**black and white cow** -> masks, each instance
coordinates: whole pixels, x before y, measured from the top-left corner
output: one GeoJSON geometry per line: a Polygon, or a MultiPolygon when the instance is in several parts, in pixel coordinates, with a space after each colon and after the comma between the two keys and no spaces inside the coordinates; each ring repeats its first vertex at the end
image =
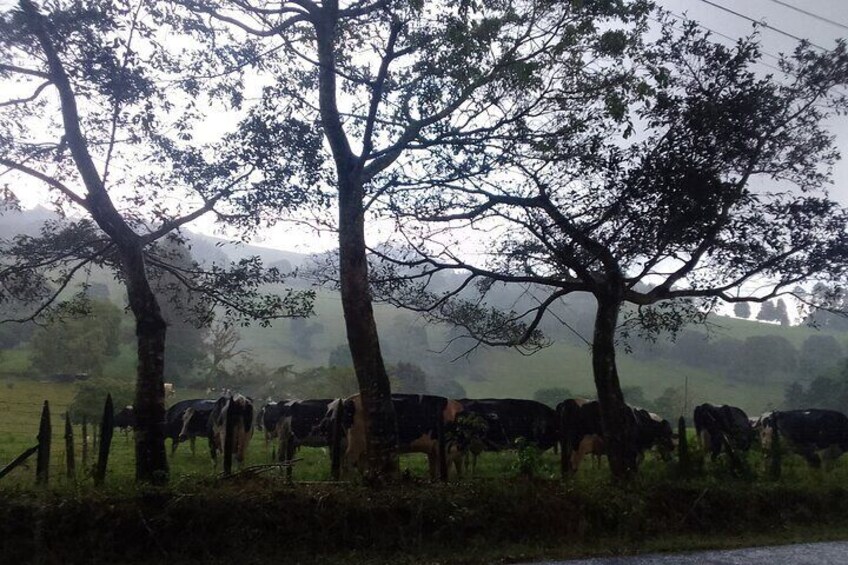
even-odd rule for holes
{"type": "Polygon", "coordinates": [[[233,423],[230,427],[232,431],[232,452],[239,466],[243,465],[247,448],[253,433],[253,427],[254,417],[252,400],[240,394],[228,393],[216,400],[208,422],[208,433],[210,452],[213,461],[213,465],[217,466],[217,452],[224,452],[227,439],[228,421],[233,423]]]}
{"type": "Polygon", "coordinates": [[[301,446],[316,447],[325,447],[329,445],[329,432],[322,424],[326,415],[329,405],[334,399],[308,399],[306,400],[292,400],[284,403],[278,420],[276,424],[276,436],[280,438],[282,447],[283,442],[292,441],[292,449],[296,449],[301,446]]]}
{"type": "Polygon", "coordinates": [[[781,411],[764,414],[760,419],[758,425],[764,450],[770,449],[775,429],[778,431],[781,444],[787,446],[789,450],[800,455],[814,468],[820,467],[823,459],[828,463],[834,461],[843,453],[848,451],[848,417],[838,411],[822,409],[808,409],[781,411]]]}
{"type": "Polygon", "coordinates": [[[132,405],[127,405],[114,415],[114,426],[126,432],[130,429],[134,429],[136,425],[135,411],[132,405]]]}
{"type": "Polygon", "coordinates": [[[277,437],[277,425],[282,415],[285,405],[287,401],[268,401],[259,411],[256,421],[256,428],[263,432],[266,452],[272,440],[277,437]]]}
{"type": "Polygon", "coordinates": [[[174,454],[179,444],[187,440],[190,442],[191,453],[195,454],[195,441],[197,437],[207,437],[209,419],[215,405],[215,401],[206,399],[190,399],[175,403],[166,411],[166,437],[170,437],[172,444],[172,455],[174,454]]]}
{"type": "Polygon", "coordinates": [[[694,422],[697,436],[702,448],[708,451],[711,455],[712,460],[715,460],[725,446],[725,440],[733,450],[747,451],[751,446],[756,434],[747,415],[742,409],[727,405],[716,406],[711,404],[705,403],[694,408],[694,422]]]}
{"type": "MultiPolygon", "coordinates": [[[[572,472],[576,472],[585,456],[591,454],[599,457],[606,452],[601,420],[600,405],[597,400],[569,399],[558,405],[556,410],[562,427],[562,435],[564,439],[563,456],[572,472]]],[[[672,427],[670,423],[657,415],[640,408],[628,407],[629,424],[633,427],[632,449],[638,453],[640,458],[645,451],[656,447],[664,459],[669,457],[674,448],[672,427]]]]}
{"type": "Polygon", "coordinates": [[[457,418],[457,433],[464,448],[470,456],[472,472],[476,471],[477,458],[482,451],[497,451],[515,448],[520,437],[543,451],[556,446],[558,441],[558,429],[556,412],[548,406],[537,401],[521,399],[459,399],[463,412],[457,418]]]}
{"type": "MultiPolygon", "coordinates": [[[[438,439],[438,426],[442,427],[445,438],[444,451],[446,455],[446,466],[453,461],[459,475],[462,471],[462,451],[457,444],[450,445],[448,439],[456,422],[457,417],[464,409],[458,401],[432,395],[393,394],[392,399],[398,426],[399,449],[401,453],[423,453],[427,455],[431,479],[435,479],[440,465],[440,445],[438,439]]],[[[328,407],[328,420],[335,416],[335,412],[341,407],[342,428],[347,441],[343,469],[355,466],[363,473],[367,468],[365,424],[365,416],[361,396],[357,394],[346,399],[342,403],[332,402],[328,407]]]]}

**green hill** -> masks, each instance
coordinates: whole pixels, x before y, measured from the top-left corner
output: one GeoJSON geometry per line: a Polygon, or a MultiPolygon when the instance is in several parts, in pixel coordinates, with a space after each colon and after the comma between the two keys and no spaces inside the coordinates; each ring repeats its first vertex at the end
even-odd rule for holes
{"type": "MultiPolygon", "coordinates": [[[[445,326],[429,325],[412,313],[377,304],[375,308],[383,351],[388,363],[411,362],[427,371],[432,392],[441,384],[459,384],[469,397],[531,397],[541,388],[565,388],[576,394],[593,396],[589,348],[555,323],[544,326],[553,339],[553,345],[529,357],[513,350],[480,348],[463,357],[469,346],[449,341],[457,335],[445,326]]],[[[618,356],[622,385],[641,388],[645,400],[656,399],[670,388],[678,390],[675,402],[681,408],[705,401],[737,404],[753,414],[780,405],[787,384],[794,381],[808,382],[814,375],[801,368],[801,362],[759,372],[756,365],[736,375],[727,370],[727,362],[733,363],[729,349],[709,352],[696,362],[679,353],[680,347],[666,341],[657,344],[652,354],[628,354],[620,346],[618,356]]],[[[257,325],[239,329],[242,339],[239,347],[248,350],[244,357],[270,370],[289,365],[297,374],[312,367],[330,365],[330,356],[346,345],[340,298],[335,291],[319,290],[314,317],[307,320],[279,320],[264,328],[257,325]]],[[[834,336],[843,357],[848,355],[848,333],[825,332],[801,326],[788,327],[726,317],[712,317],[708,324],[710,344],[729,342],[736,347],[746,347],[746,339],[767,336],[797,357],[811,335],[834,336]]],[[[192,236],[192,251],[200,261],[235,259],[257,252],[268,262],[297,267],[306,259],[303,255],[250,246],[234,246],[207,236],[192,236]]],[[[135,364],[131,319],[124,319],[124,339],[119,355],[106,363],[104,374],[132,381],[135,364]]],[[[33,376],[29,366],[30,353],[25,343],[13,349],[0,350],[0,376],[33,376]]],[[[108,272],[95,268],[86,280],[106,287],[109,299],[123,308],[126,297],[120,283],[108,272]]],[[[583,329],[591,319],[592,301],[577,296],[565,311],[579,316],[583,329]]],[[[7,228],[33,232],[44,211],[34,211],[28,224],[26,213],[7,228]]],[[[498,305],[516,304],[510,289],[493,297],[498,305]]],[[[706,328],[692,328],[688,331],[706,332],[706,328]]]]}

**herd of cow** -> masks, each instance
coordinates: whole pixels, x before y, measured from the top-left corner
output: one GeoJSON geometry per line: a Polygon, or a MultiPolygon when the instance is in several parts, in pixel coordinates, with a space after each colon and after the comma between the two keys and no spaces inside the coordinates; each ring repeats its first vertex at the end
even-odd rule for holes
{"type": "MultiPolygon", "coordinates": [[[[554,409],[537,401],[514,399],[451,399],[428,395],[395,394],[392,398],[397,418],[400,453],[426,453],[431,476],[446,475],[448,466],[454,466],[459,477],[470,466],[473,474],[478,457],[482,452],[513,449],[520,438],[542,450],[562,449],[563,471],[576,472],[585,456],[594,454],[597,462],[604,453],[600,406],[597,401],[567,399],[554,409]]],[[[279,448],[279,459],[289,459],[299,446],[326,447],[332,445],[335,436],[344,452],[340,465],[342,473],[354,467],[363,472],[365,467],[365,421],[361,397],[357,395],[344,399],[320,399],[267,402],[255,415],[252,400],[239,394],[227,393],[216,400],[199,399],[178,401],[167,410],[164,435],[172,440],[172,455],[182,441],[190,440],[193,453],[195,437],[208,437],[213,463],[228,441],[232,442],[232,453],[239,464],[243,463],[246,449],[255,428],[264,433],[266,447],[279,448]]],[[[723,450],[744,451],[750,449],[758,437],[766,450],[777,433],[788,449],[802,456],[814,467],[820,466],[822,459],[833,461],[848,449],[848,417],[837,411],[817,409],[770,412],[758,418],[750,418],[738,407],[703,404],[694,409],[694,422],[698,439],[705,451],[715,459],[723,450]]],[[[667,460],[675,446],[676,437],[669,422],[643,409],[629,408],[629,445],[640,459],[645,452],[654,448],[667,460]]],[[[130,428],[134,423],[132,407],[127,407],[115,417],[115,427],[130,428]]]]}

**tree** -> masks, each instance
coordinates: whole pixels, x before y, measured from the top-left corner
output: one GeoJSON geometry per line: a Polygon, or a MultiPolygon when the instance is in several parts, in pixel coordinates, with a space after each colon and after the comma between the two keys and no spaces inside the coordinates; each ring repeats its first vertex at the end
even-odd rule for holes
{"type": "Polygon", "coordinates": [[[225,364],[250,351],[238,347],[241,337],[236,327],[218,321],[211,329],[206,342],[209,352],[209,363],[206,386],[224,387],[228,374],[225,369],[225,364]]]}
{"type": "Polygon", "coordinates": [[[346,345],[340,344],[330,351],[328,362],[328,367],[353,367],[353,362],[350,350],[346,345]]]}
{"type": "Polygon", "coordinates": [[[704,367],[709,365],[715,357],[714,344],[711,343],[708,336],[704,333],[692,331],[683,331],[676,339],[673,346],[670,351],[670,357],[687,365],[693,366],[704,367]]]}
{"type": "Polygon", "coordinates": [[[679,33],[674,25],[664,25],[659,40],[628,49],[621,78],[581,107],[565,103],[543,123],[534,121],[535,136],[503,156],[503,165],[490,178],[464,180],[440,192],[406,192],[407,201],[395,208],[406,239],[394,253],[382,253],[389,272],[417,281],[387,292],[391,301],[458,324],[483,345],[518,346],[531,352],[548,344],[537,328],[551,307],[570,292],[590,293],[597,305],[591,351],[594,375],[611,469],[619,478],[635,471],[634,426],[624,403],[616,360],[615,335],[622,315],[624,332],[678,331],[686,323],[703,321],[719,302],[765,302],[792,293],[798,283],[819,280],[831,285],[845,280],[848,265],[847,213],[823,191],[838,152],[821,122],[848,109],[848,101],[833,90],[848,83],[848,55],[842,41],[831,52],[820,52],[804,44],[780,62],[787,79],[759,75],[753,66],[762,57],[754,40],[743,40],[731,48],[716,44],[691,21],[679,33]],[[489,308],[484,297],[494,281],[526,285],[537,301],[532,309],[506,312],[489,308]],[[428,292],[426,278],[442,269],[462,269],[468,274],[461,288],[476,284],[482,298],[466,299],[458,292],[428,292]],[[498,250],[490,263],[473,262],[463,250],[469,233],[493,239],[475,243],[475,248],[498,250]],[[753,189],[754,184],[780,181],[780,190],[753,189]],[[539,129],[551,134],[541,139],[539,129]]]}
{"type": "Polygon", "coordinates": [[[767,301],[762,304],[755,319],[769,321],[777,321],[777,311],[775,305],[771,301],[767,301]]]}
{"type": "Polygon", "coordinates": [[[324,330],[324,326],[319,323],[310,323],[302,318],[293,318],[290,322],[290,342],[292,350],[302,358],[311,358],[313,354],[313,347],[312,340],[313,336],[321,334],[324,330]]]}
{"type": "Polygon", "coordinates": [[[780,299],[775,302],[769,301],[763,303],[757,315],[757,320],[773,321],[777,321],[783,326],[788,326],[789,322],[787,310],[785,302],[781,299],[780,299]]]}
{"type": "Polygon", "coordinates": [[[684,415],[684,410],[686,401],[682,389],[675,387],[667,387],[660,396],[656,398],[653,404],[653,409],[662,417],[670,421],[674,421],[682,415],[684,415]]]}
{"type": "Polygon", "coordinates": [[[365,409],[369,472],[376,476],[398,474],[397,432],[389,380],[383,360],[372,306],[365,227],[369,214],[378,218],[381,203],[403,186],[436,187],[492,167],[484,148],[489,139],[499,139],[503,126],[533,118],[536,103],[549,94],[544,81],[533,76],[536,70],[552,60],[561,66],[584,67],[582,54],[590,50],[585,38],[595,39],[596,25],[629,12],[630,8],[607,2],[582,3],[529,1],[519,3],[495,1],[475,5],[447,0],[436,2],[374,0],[343,5],[338,1],[292,0],[273,7],[205,0],[181,1],[202,19],[214,46],[220,45],[224,25],[235,33],[234,43],[240,48],[254,40],[268,42],[261,66],[274,72],[277,83],[265,91],[267,105],[286,115],[300,115],[320,128],[332,155],[331,189],[337,197],[339,253],[332,278],[340,288],[348,341],[365,409]]]}
{"type": "MultiPolygon", "coordinates": [[[[152,269],[150,273],[153,290],[161,307],[163,317],[168,327],[166,338],[163,376],[169,382],[184,382],[191,373],[206,357],[204,345],[208,332],[209,312],[204,310],[204,301],[186,288],[174,273],[160,269],[152,269]]],[[[166,254],[169,265],[184,271],[191,271],[196,264],[187,245],[178,241],[165,241],[162,246],[161,253],[166,254]]]]}
{"type": "Polygon", "coordinates": [[[745,302],[742,302],[734,304],[734,315],[739,318],[748,319],[751,315],[751,311],[750,304],[745,302]]]}
{"type": "Polygon", "coordinates": [[[116,411],[133,403],[134,392],[132,383],[127,381],[107,378],[93,378],[80,383],[68,408],[74,423],[81,423],[84,417],[90,422],[99,423],[102,419],[106,397],[111,394],[116,411]]]}
{"type": "Polygon", "coordinates": [[[83,313],[72,313],[62,318],[55,319],[35,332],[30,343],[31,368],[42,373],[88,373],[95,376],[102,375],[103,366],[109,357],[115,357],[118,353],[120,330],[122,315],[120,309],[108,302],[92,301],[83,313]]]}
{"type": "Polygon", "coordinates": [[[730,376],[735,379],[749,382],[766,383],[772,375],[792,376],[798,367],[798,356],[796,348],[785,337],[772,335],[764,335],[745,338],[744,345],[738,353],[735,362],[728,366],[730,376]]]}
{"type": "Polygon", "coordinates": [[[824,371],[834,368],[839,363],[843,356],[843,348],[833,335],[811,335],[804,342],[800,351],[798,364],[800,370],[805,377],[813,377],[824,371]]]}
{"type": "Polygon", "coordinates": [[[848,332],[848,315],[844,315],[848,310],[848,289],[843,285],[830,286],[822,284],[816,284],[811,292],[807,295],[812,303],[825,307],[812,310],[805,319],[806,324],[817,328],[848,332]]]}
{"type": "Polygon", "coordinates": [[[829,374],[824,374],[813,379],[806,390],[799,382],[794,382],[787,386],[784,396],[784,406],[788,409],[825,408],[844,412],[848,411],[848,359],[842,359],[838,366],[829,374]]]}
{"type": "MultiPolygon", "coordinates": [[[[138,425],[135,436],[137,480],[159,482],[168,478],[164,442],[164,356],[167,324],[151,282],[154,272],[167,271],[188,289],[206,294],[195,310],[208,313],[215,303],[235,317],[262,318],[309,313],[311,296],[291,292],[282,296],[261,295],[260,285],[282,281],[279,271],[264,271],[256,259],[245,259],[231,266],[186,267],[169,263],[169,249],[161,240],[182,241],[177,229],[207,213],[247,226],[263,224],[269,214],[305,201],[305,192],[289,189],[291,180],[309,180],[298,150],[268,152],[268,146],[277,144],[286,127],[264,121],[258,128],[256,115],[248,113],[237,129],[210,143],[194,137],[194,128],[211,108],[211,98],[201,96],[199,78],[177,75],[182,68],[211,78],[205,49],[161,39],[182,22],[156,4],[88,0],[51,2],[44,12],[31,0],[20,0],[17,8],[0,14],[0,75],[7,97],[0,102],[0,164],[16,174],[24,191],[33,181],[48,189],[62,218],[78,213],[83,219],[46,222],[37,236],[20,235],[3,247],[0,269],[0,302],[18,301],[34,305],[31,312],[13,321],[33,320],[57,311],[76,277],[95,266],[111,269],[125,286],[136,329],[138,362],[135,405],[138,425]]],[[[231,75],[206,79],[207,92],[228,94],[231,75]]],[[[15,206],[15,195],[6,189],[3,204],[15,206]]],[[[313,148],[306,144],[299,149],[309,156],[313,148]]]]}
{"type": "Polygon", "coordinates": [[[393,388],[396,392],[414,394],[424,394],[428,392],[427,379],[427,374],[418,366],[412,363],[400,362],[394,366],[389,368],[389,372],[390,376],[393,381],[393,388]]]}

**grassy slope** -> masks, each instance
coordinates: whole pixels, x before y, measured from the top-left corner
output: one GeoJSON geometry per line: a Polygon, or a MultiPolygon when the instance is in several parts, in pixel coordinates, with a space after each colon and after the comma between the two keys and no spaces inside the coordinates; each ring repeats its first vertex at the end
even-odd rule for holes
{"type": "MultiPolygon", "coordinates": [[[[469,396],[484,397],[531,397],[539,388],[566,387],[576,394],[592,395],[593,386],[588,348],[559,341],[549,348],[529,357],[512,350],[496,349],[480,350],[474,354],[472,364],[462,359],[450,365],[451,377],[465,387],[469,396]]],[[[780,404],[786,382],[775,382],[768,385],[729,382],[720,374],[665,360],[640,361],[620,351],[619,364],[622,383],[626,386],[642,386],[648,399],[657,397],[668,387],[683,387],[688,376],[690,404],[705,401],[736,404],[754,414],[780,404]]],[[[287,320],[279,320],[266,329],[256,326],[241,329],[242,343],[256,360],[270,367],[292,364],[298,370],[327,363],[330,352],[345,341],[340,300],[336,293],[320,290],[316,308],[316,316],[307,323],[323,325],[323,331],[312,338],[313,350],[306,353],[293,345],[291,323],[287,320]]],[[[710,330],[715,339],[726,336],[742,340],[751,336],[769,334],[783,336],[799,348],[805,339],[818,331],[805,327],[783,327],[730,318],[715,318],[710,330]]],[[[132,378],[135,366],[133,347],[125,344],[119,357],[107,363],[105,373],[112,376],[132,378]]],[[[0,352],[0,375],[24,371],[28,365],[26,349],[0,352]]],[[[376,310],[379,326],[384,334],[391,332],[394,325],[401,319],[411,319],[412,315],[387,306],[377,305],[376,310]]],[[[444,338],[444,332],[439,327],[429,327],[428,332],[432,349],[437,350],[444,338]]],[[[838,340],[848,347],[848,334],[835,334],[838,340]]],[[[420,364],[421,359],[409,359],[420,364]]]]}
{"type": "MultiPolygon", "coordinates": [[[[517,357],[514,352],[494,351],[487,353],[483,361],[487,368],[485,380],[460,379],[471,397],[531,397],[537,389],[549,387],[564,387],[578,395],[594,396],[590,357],[587,349],[564,344],[557,344],[529,358],[517,357]]],[[[759,413],[769,407],[778,405],[783,396],[783,385],[768,387],[754,384],[729,382],[721,375],[668,361],[638,361],[626,355],[620,355],[618,363],[623,386],[639,386],[643,388],[648,398],[659,396],[666,387],[684,387],[688,375],[690,404],[711,401],[715,403],[733,403],[752,413],[759,413]]]]}

